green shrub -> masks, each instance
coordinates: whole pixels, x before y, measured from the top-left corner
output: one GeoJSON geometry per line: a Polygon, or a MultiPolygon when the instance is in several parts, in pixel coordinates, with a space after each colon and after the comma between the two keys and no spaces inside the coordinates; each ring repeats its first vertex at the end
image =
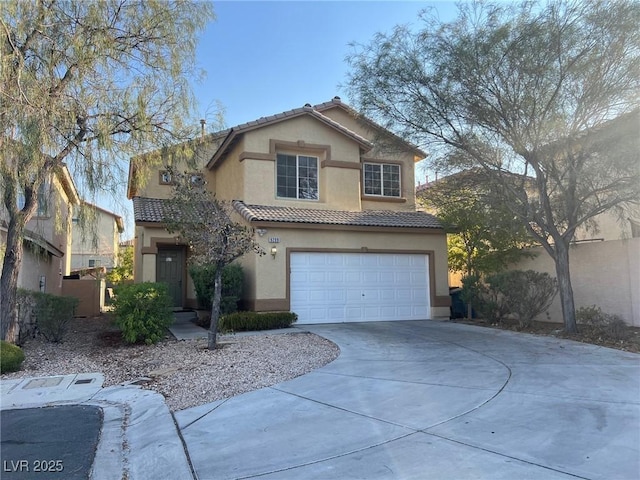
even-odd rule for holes
{"type": "Polygon", "coordinates": [[[236,312],[221,317],[218,327],[219,331],[223,332],[268,330],[272,329],[287,328],[297,321],[297,315],[292,312],[268,312],[264,313],[252,312],[236,312]]]}
{"type": "Polygon", "coordinates": [[[25,358],[24,354],[21,348],[3,340],[0,343],[0,373],[5,373],[18,371],[20,369],[21,365],[25,358]]]}
{"type": "MultiPolygon", "coordinates": [[[[222,277],[222,285],[221,314],[229,314],[237,311],[238,307],[238,303],[242,297],[243,289],[243,271],[241,266],[236,264],[231,264],[223,268],[222,277]]],[[[194,284],[199,308],[210,310],[211,306],[214,289],[215,274],[216,268],[212,265],[207,265],[203,266],[194,266],[190,267],[189,272],[194,284]]]]}
{"type": "Polygon", "coordinates": [[[557,293],[557,281],[546,273],[541,273],[530,270],[525,271],[513,270],[498,273],[487,276],[483,283],[478,277],[472,276],[463,279],[463,287],[462,296],[465,301],[471,302],[480,316],[492,322],[500,322],[510,315],[516,316],[521,328],[530,326],[534,318],[548,309],[557,293]]]}
{"type": "Polygon", "coordinates": [[[623,340],[627,338],[629,331],[628,327],[623,318],[617,315],[604,313],[598,306],[592,305],[591,306],[578,308],[576,312],[576,322],[584,326],[591,329],[596,333],[605,337],[616,340],[623,340]]]}
{"type": "Polygon", "coordinates": [[[39,333],[43,335],[50,342],[58,342],[62,341],[66,333],[69,321],[74,317],[75,310],[79,303],[78,298],[58,296],[39,292],[32,292],[32,296],[35,301],[35,314],[39,333]]]}
{"type": "Polygon", "coordinates": [[[171,324],[173,320],[172,307],[172,301],[165,284],[159,283],[146,282],[137,284],[125,285],[116,288],[116,293],[113,305],[116,325],[121,329],[123,339],[129,343],[143,342],[147,344],[156,343],[164,337],[166,330],[171,324]]]}
{"type": "Polygon", "coordinates": [[[521,327],[529,327],[532,323],[534,318],[547,310],[556,296],[558,289],[556,279],[546,273],[542,273],[531,270],[524,271],[514,270],[491,275],[486,279],[494,298],[501,304],[502,312],[515,315],[521,327]]]}

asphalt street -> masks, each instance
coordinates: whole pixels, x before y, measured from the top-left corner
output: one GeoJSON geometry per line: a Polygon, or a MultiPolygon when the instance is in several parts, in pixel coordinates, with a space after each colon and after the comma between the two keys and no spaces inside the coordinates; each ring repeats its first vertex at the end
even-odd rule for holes
{"type": "Polygon", "coordinates": [[[102,409],[96,406],[84,405],[64,405],[50,407],[4,410],[0,411],[0,430],[1,462],[0,477],[4,480],[59,479],[72,480],[89,479],[103,421],[102,409]]]}

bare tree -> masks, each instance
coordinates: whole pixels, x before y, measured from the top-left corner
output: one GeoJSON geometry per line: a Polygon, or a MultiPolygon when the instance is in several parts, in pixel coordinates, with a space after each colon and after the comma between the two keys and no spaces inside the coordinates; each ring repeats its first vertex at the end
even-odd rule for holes
{"type": "Polygon", "coordinates": [[[22,262],[24,228],[37,210],[37,190],[64,162],[84,190],[90,191],[118,189],[123,170],[118,160],[145,150],[156,149],[185,138],[184,121],[189,121],[190,108],[194,104],[188,83],[196,76],[195,55],[197,35],[214,15],[209,3],[187,0],[145,1],[141,0],[70,1],[40,0],[33,1],[4,0],[0,5],[0,185],[3,202],[2,216],[8,217],[7,245],[0,283],[0,314],[2,339],[16,322],[16,294],[18,273],[22,262]],[[24,195],[24,205],[21,209],[16,200],[20,192],[24,195]]]}
{"type": "Polygon", "coordinates": [[[596,216],[611,209],[637,208],[640,199],[639,123],[638,114],[640,83],[640,30],[636,21],[640,16],[640,3],[630,0],[596,1],[561,0],[545,3],[527,2],[517,5],[495,5],[477,2],[461,4],[457,20],[445,24],[429,13],[423,13],[424,28],[415,32],[399,26],[390,35],[378,34],[369,45],[357,46],[349,60],[352,67],[348,85],[360,111],[431,152],[431,164],[452,170],[479,167],[499,185],[497,194],[554,260],[566,332],[576,332],[575,312],[569,262],[569,246],[578,228],[593,226],[596,216]],[[512,181],[514,172],[522,177],[520,185],[512,181]]]}
{"type": "Polygon", "coordinates": [[[218,200],[206,187],[204,176],[196,172],[179,173],[174,169],[170,169],[172,181],[174,186],[172,198],[165,203],[164,223],[169,233],[178,233],[180,237],[189,246],[189,261],[192,265],[205,266],[215,266],[215,274],[211,313],[211,322],[208,335],[208,349],[216,349],[217,334],[222,294],[222,274],[224,267],[251,251],[263,255],[263,251],[256,241],[254,230],[232,220],[233,208],[229,203],[218,200]]]}

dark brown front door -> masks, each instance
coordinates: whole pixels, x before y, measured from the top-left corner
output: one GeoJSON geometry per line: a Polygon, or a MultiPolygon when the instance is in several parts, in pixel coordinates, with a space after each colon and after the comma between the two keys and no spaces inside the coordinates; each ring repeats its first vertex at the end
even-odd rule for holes
{"type": "Polygon", "coordinates": [[[163,249],[159,248],[156,260],[156,281],[167,284],[169,293],[173,300],[174,307],[183,307],[183,278],[185,273],[184,254],[183,249],[163,249]]]}

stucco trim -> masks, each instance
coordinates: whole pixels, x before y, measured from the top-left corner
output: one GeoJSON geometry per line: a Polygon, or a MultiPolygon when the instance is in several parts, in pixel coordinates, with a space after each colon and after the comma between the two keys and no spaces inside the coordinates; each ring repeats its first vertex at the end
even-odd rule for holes
{"type": "Polygon", "coordinates": [[[321,167],[324,168],[329,167],[349,169],[361,170],[361,165],[357,163],[344,161],[332,160],[323,160],[321,163],[321,167]]]}
{"type": "Polygon", "coordinates": [[[450,302],[449,296],[436,296],[435,290],[436,286],[435,261],[435,250],[416,250],[410,249],[406,250],[402,249],[397,250],[387,249],[370,249],[366,247],[356,248],[315,248],[293,247],[287,247],[285,252],[286,258],[286,299],[290,309],[290,286],[291,258],[291,253],[361,253],[416,254],[426,255],[429,259],[428,264],[430,308],[449,306],[451,303],[443,304],[445,301],[450,302]]]}
{"type": "Polygon", "coordinates": [[[431,306],[438,307],[450,307],[451,305],[451,297],[447,295],[448,296],[435,296],[433,301],[433,305],[431,306]]]}
{"type": "Polygon", "coordinates": [[[307,152],[316,154],[320,153],[325,155],[323,161],[331,161],[331,145],[317,144],[308,143],[303,140],[294,141],[289,141],[274,139],[269,139],[269,152],[275,157],[278,152],[282,150],[287,150],[307,152]]]}
{"type": "Polygon", "coordinates": [[[165,247],[183,247],[187,245],[182,242],[177,240],[177,237],[172,238],[166,237],[150,237],[150,246],[141,248],[141,254],[158,254],[158,246],[165,247]]]}
{"type": "Polygon", "coordinates": [[[275,154],[271,153],[268,154],[256,152],[250,152],[244,151],[240,153],[238,158],[240,162],[244,161],[245,159],[258,160],[275,162],[276,158],[275,154]]]}

